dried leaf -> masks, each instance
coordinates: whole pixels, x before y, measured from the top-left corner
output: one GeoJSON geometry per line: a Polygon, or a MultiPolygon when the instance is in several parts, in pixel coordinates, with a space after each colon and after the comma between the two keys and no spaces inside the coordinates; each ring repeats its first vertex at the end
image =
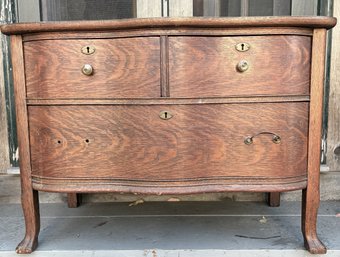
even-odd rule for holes
{"type": "Polygon", "coordinates": [[[266,217],[264,215],[259,221],[260,223],[265,224],[267,221],[266,217]]]}
{"type": "Polygon", "coordinates": [[[171,197],[173,198],[170,198],[166,201],[171,202],[179,202],[180,200],[181,199],[177,198],[171,197]]]}
{"type": "Polygon", "coordinates": [[[144,200],[143,199],[139,199],[129,204],[129,206],[135,206],[139,204],[143,204],[144,202],[144,200]]]}

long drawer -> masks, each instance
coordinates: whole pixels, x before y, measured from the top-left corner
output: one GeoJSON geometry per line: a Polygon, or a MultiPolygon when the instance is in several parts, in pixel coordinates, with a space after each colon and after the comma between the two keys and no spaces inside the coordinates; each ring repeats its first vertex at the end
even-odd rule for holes
{"type": "Polygon", "coordinates": [[[173,182],[185,180],[234,177],[265,178],[287,178],[307,175],[307,155],[308,102],[293,103],[219,104],[141,105],[89,106],[28,106],[32,172],[33,176],[63,178],[110,178],[140,181],[164,181],[173,182]]]}

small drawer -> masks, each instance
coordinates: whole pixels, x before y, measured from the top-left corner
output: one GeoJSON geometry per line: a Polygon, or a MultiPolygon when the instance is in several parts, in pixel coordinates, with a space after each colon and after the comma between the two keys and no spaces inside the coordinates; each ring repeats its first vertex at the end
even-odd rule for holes
{"type": "Polygon", "coordinates": [[[288,36],[246,36],[224,37],[202,37],[198,36],[178,37],[169,37],[169,80],[171,97],[213,97],[259,95],[309,95],[311,51],[311,37],[305,36],[286,35],[288,36]]]}
{"type": "Polygon", "coordinates": [[[31,149],[32,174],[36,176],[60,178],[110,178],[124,181],[162,181],[171,184],[199,180],[220,179],[225,182],[233,178],[272,179],[301,178],[307,174],[307,155],[308,103],[268,103],[264,104],[201,104],[187,105],[93,106],[28,106],[31,149]]]}
{"type": "Polygon", "coordinates": [[[158,37],[149,37],[147,38],[132,38],[80,40],[47,40],[24,42],[24,50],[26,77],[27,97],[31,99],[56,99],[61,98],[65,99],[82,98],[137,98],[160,97],[160,49],[158,37]]]}

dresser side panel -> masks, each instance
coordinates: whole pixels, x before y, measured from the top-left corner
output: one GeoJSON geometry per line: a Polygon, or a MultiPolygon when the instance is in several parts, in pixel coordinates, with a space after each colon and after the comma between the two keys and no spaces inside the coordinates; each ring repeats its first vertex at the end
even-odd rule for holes
{"type": "Polygon", "coordinates": [[[22,183],[30,184],[30,175],[31,171],[30,156],[28,122],[26,100],[25,73],[22,38],[21,35],[14,35],[10,37],[11,41],[11,54],[13,66],[13,72],[14,92],[16,112],[17,133],[18,139],[19,148],[20,164],[20,168],[22,183]]]}

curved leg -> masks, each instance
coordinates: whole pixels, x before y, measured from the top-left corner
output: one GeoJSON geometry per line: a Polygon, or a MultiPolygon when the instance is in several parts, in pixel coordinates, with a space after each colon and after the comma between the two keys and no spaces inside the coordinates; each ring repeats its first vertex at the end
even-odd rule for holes
{"type": "Polygon", "coordinates": [[[323,95],[324,73],[324,69],[319,67],[324,67],[326,43],[326,29],[314,29],[312,42],[313,46],[312,53],[311,73],[310,92],[309,122],[308,137],[308,148],[307,179],[307,186],[302,193],[302,234],[303,232],[305,246],[311,254],[322,254],[326,253],[327,249],[319,239],[316,230],[317,216],[320,200],[320,155],[322,132],[322,111],[323,95]]]}
{"type": "Polygon", "coordinates": [[[19,254],[25,254],[33,252],[36,248],[38,244],[38,236],[40,229],[39,201],[38,191],[31,189],[25,189],[23,185],[22,198],[22,203],[26,230],[24,239],[20,242],[15,251],[19,254]]]}
{"type": "Polygon", "coordinates": [[[317,235],[316,225],[317,223],[317,215],[319,204],[319,189],[312,189],[308,190],[308,188],[302,191],[302,231],[304,238],[304,243],[305,247],[310,253],[315,254],[326,254],[327,250],[323,243],[319,239],[317,235]]]}
{"type": "Polygon", "coordinates": [[[16,112],[17,130],[18,142],[19,146],[20,166],[21,190],[21,198],[25,222],[26,231],[25,236],[21,243],[17,246],[16,251],[18,253],[31,253],[37,247],[38,241],[38,236],[40,228],[39,203],[38,192],[32,189],[30,155],[30,148],[28,118],[26,100],[26,93],[23,51],[22,39],[21,35],[13,35],[11,38],[11,48],[13,68],[14,91],[16,112]]]}

